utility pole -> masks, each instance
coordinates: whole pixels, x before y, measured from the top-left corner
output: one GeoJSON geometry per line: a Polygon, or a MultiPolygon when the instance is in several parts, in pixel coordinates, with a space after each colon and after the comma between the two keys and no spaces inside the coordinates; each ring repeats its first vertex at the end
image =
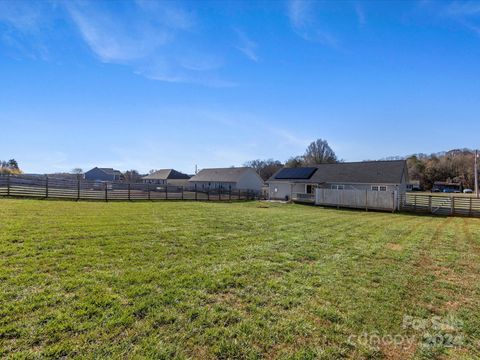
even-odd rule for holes
{"type": "Polygon", "coordinates": [[[475,194],[476,198],[479,198],[479,194],[478,179],[478,169],[477,162],[478,154],[478,150],[475,150],[474,168],[475,187],[475,194]]]}

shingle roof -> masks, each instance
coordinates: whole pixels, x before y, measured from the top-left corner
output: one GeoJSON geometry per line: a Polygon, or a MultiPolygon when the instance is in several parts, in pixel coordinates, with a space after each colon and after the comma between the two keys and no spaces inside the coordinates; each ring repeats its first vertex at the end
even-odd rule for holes
{"type": "Polygon", "coordinates": [[[352,183],[367,184],[371,183],[390,184],[398,184],[402,182],[402,178],[406,169],[406,161],[402,160],[396,160],[394,161],[377,161],[355,162],[350,162],[330,164],[322,164],[316,165],[317,171],[312,175],[310,179],[305,180],[285,179],[276,179],[275,177],[280,170],[271,177],[268,181],[284,181],[318,183],[352,183]]]}
{"type": "Polygon", "coordinates": [[[197,175],[193,176],[189,181],[212,182],[237,182],[245,173],[251,171],[255,171],[251,168],[247,167],[235,167],[230,168],[219,168],[203,169],[199,171],[197,175]]]}
{"type": "Polygon", "coordinates": [[[122,173],[118,170],[111,168],[99,168],[97,169],[101,170],[107,174],[112,175],[122,175],[122,173]]]}
{"type": "Polygon", "coordinates": [[[189,175],[185,174],[182,173],[173,169],[162,169],[144,177],[143,178],[143,179],[148,180],[158,180],[177,179],[189,179],[190,177],[189,175]]]}

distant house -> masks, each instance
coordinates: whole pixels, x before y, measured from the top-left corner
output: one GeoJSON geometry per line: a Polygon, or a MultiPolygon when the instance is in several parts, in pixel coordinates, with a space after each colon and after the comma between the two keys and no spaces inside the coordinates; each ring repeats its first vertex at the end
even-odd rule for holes
{"type": "Polygon", "coordinates": [[[122,179],[123,177],[122,173],[118,170],[116,170],[112,168],[104,168],[94,167],[94,168],[84,173],[85,180],[96,181],[117,181],[122,179]]]}
{"type": "Polygon", "coordinates": [[[329,164],[320,164],[312,167],[290,168],[283,168],[276,172],[267,182],[269,187],[268,194],[270,199],[291,199],[293,194],[315,194],[315,188],[322,188],[340,190],[344,190],[397,191],[405,191],[407,186],[408,176],[406,161],[402,160],[396,161],[383,161],[349,162],[329,164]]]}
{"type": "Polygon", "coordinates": [[[411,180],[407,185],[407,191],[420,191],[422,190],[422,186],[421,185],[420,180],[411,180]]]}
{"type": "Polygon", "coordinates": [[[161,169],[150,174],[146,176],[142,177],[142,182],[150,184],[169,185],[184,186],[188,185],[188,181],[191,176],[180,172],[173,169],[161,169]]]}
{"type": "Polygon", "coordinates": [[[252,190],[258,192],[260,192],[264,182],[254,169],[247,167],[234,167],[230,168],[218,168],[204,169],[199,172],[188,181],[191,186],[196,186],[198,190],[219,189],[233,189],[252,190]]]}

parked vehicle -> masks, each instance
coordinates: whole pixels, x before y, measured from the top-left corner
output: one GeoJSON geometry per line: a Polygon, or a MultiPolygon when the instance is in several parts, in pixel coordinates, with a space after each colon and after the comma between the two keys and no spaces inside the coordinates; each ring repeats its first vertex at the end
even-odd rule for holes
{"type": "Polygon", "coordinates": [[[471,189],[467,189],[469,188],[465,189],[464,188],[463,193],[468,194],[472,194],[473,192],[473,190],[471,189]]]}
{"type": "Polygon", "coordinates": [[[432,192],[439,193],[440,191],[440,189],[436,188],[434,188],[430,191],[432,192]]]}
{"type": "Polygon", "coordinates": [[[443,193],[452,193],[456,192],[454,190],[449,188],[445,188],[444,190],[443,188],[443,193]]]}

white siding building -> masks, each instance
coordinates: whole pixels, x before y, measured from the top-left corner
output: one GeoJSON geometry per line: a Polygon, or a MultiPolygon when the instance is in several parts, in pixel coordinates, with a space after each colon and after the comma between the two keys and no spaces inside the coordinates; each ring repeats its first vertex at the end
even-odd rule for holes
{"type": "Polygon", "coordinates": [[[293,194],[308,194],[313,195],[316,188],[339,190],[354,190],[385,191],[391,192],[392,191],[405,192],[408,181],[408,175],[406,161],[402,160],[394,161],[381,161],[349,162],[329,164],[320,164],[312,167],[292,168],[283,168],[276,172],[267,182],[269,189],[269,199],[291,200],[293,194]]]}
{"type": "Polygon", "coordinates": [[[237,168],[231,167],[233,168],[221,168],[203,169],[194,176],[188,181],[190,186],[195,186],[200,190],[216,189],[235,190],[233,189],[250,190],[260,192],[263,184],[262,178],[256,173],[254,169],[247,167],[241,167],[237,168]]]}

